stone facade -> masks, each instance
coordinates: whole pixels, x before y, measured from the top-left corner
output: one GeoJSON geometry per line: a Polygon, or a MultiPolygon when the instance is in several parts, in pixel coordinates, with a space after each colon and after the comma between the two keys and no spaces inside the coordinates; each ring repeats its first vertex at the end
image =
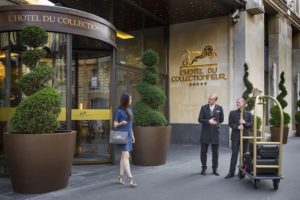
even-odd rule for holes
{"type": "MultiPolygon", "coordinates": [[[[295,31],[289,16],[286,16],[279,12],[276,14],[254,14],[247,11],[240,11],[237,18],[220,17],[172,25],[170,27],[169,67],[170,99],[170,122],[177,127],[173,132],[174,134],[172,140],[176,143],[180,143],[180,139],[186,144],[188,140],[192,143],[196,142],[195,131],[200,132],[196,126],[199,112],[201,106],[207,103],[208,94],[215,93],[219,95],[218,104],[223,105],[225,117],[224,126],[226,127],[229,111],[235,108],[235,100],[242,95],[245,90],[243,80],[244,69],[243,64],[247,63],[249,67],[249,80],[253,83],[253,87],[258,89],[264,94],[275,96],[279,93],[278,88],[278,83],[280,79],[280,73],[284,71],[286,80],[285,84],[288,92],[286,99],[289,105],[285,108],[285,112],[290,113],[292,121],[294,121],[295,103],[298,97],[297,92],[300,86],[300,79],[297,87],[297,73],[300,73],[299,56],[300,39],[299,34],[295,31]],[[190,54],[191,60],[201,53],[206,45],[212,45],[217,55],[215,58],[206,57],[196,63],[199,65],[212,64],[217,64],[218,73],[224,73],[227,79],[201,81],[207,84],[197,85],[198,80],[194,82],[194,78],[186,80],[176,81],[172,78],[180,73],[184,74],[181,69],[186,55],[184,54],[186,49],[196,54],[190,54]],[[188,131],[187,124],[190,124],[192,128],[188,131]],[[275,76],[273,68],[275,66],[276,71],[275,76]]],[[[228,126],[222,131],[227,135],[222,140],[226,142],[229,133],[228,126]]],[[[262,115],[262,109],[258,109],[258,115],[262,115]]],[[[294,134],[290,123],[290,135],[294,134]]]]}

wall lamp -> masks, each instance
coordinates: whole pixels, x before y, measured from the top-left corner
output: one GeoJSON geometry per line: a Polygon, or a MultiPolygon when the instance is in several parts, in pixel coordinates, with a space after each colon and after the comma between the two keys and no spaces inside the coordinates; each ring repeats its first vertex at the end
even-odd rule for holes
{"type": "Polygon", "coordinates": [[[240,11],[241,10],[237,9],[230,15],[230,17],[234,23],[238,21],[240,16],[240,11]]]}

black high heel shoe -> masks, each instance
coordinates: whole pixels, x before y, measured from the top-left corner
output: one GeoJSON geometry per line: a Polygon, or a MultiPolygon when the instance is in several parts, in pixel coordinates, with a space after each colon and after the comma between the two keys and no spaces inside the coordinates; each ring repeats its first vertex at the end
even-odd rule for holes
{"type": "Polygon", "coordinates": [[[128,177],[128,179],[127,180],[130,186],[130,187],[135,188],[137,187],[137,183],[134,181],[133,177],[128,177]]]}
{"type": "Polygon", "coordinates": [[[125,184],[123,176],[122,176],[120,173],[117,177],[119,183],[123,185],[125,184]]]}

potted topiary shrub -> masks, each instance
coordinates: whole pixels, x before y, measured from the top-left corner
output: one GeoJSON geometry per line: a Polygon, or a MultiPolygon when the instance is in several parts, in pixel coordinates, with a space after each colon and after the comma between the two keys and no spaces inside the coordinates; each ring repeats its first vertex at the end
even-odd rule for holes
{"type": "Polygon", "coordinates": [[[40,58],[45,56],[47,52],[41,48],[47,42],[48,38],[47,32],[41,28],[36,26],[25,26],[21,32],[22,42],[29,48],[22,53],[22,61],[30,70],[30,72],[22,76],[18,82],[20,88],[26,97],[17,107],[15,112],[10,121],[11,126],[10,132],[4,134],[5,154],[14,192],[21,193],[43,193],[61,189],[67,186],[68,180],[70,173],[75,145],[76,136],[76,132],[72,131],[65,131],[55,132],[59,126],[57,119],[61,109],[61,98],[59,92],[50,86],[50,81],[54,73],[52,67],[45,63],[39,62],[40,58]]]}
{"type": "MultiPolygon", "coordinates": [[[[278,106],[276,105],[275,105],[270,108],[270,120],[269,120],[271,127],[270,126],[271,137],[271,141],[279,141],[280,139],[280,111],[278,106]]],[[[283,71],[280,76],[279,88],[281,91],[281,92],[276,98],[280,104],[283,110],[288,104],[284,99],[287,95],[287,91],[284,85],[285,82],[284,73],[283,71]]],[[[283,131],[283,143],[286,144],[287,142],[289,130],[288,124],[290,123],[290,116],[288,113],[284,112],[283,122],[284,126],[283,131]]]]}
{"type": "MultiPolygon", "coordinates": [[[[300,110],[299,112],[300,106],[300,100],[298,100],[297,103],[298,110],[295,114],[296,128],[296,136],[300,137],[300,110]]],[[[299,93],[300,95],[300,92],[299,93]]]]}
{"type": "MultiPolygon", "coordinates": [[[[255,96],[250,97],[250,94],[252,94],[254,89],[253,88],[253,84],[249,81],[248,76],[249,78],[248,66],[246,62],[244,65],[244,74],[243,79],[244,85],[246,89],[243,93],[242,96],[247,102],[245,109],[246,110],[250,112],[254,109],[255,101],[255,96]]],[[[257,122],[257,128],[256,126],[257,132],[257,136],[261,136],[261,132],[260,129],[262,121],[260,117],[258,116],[256,116],[257,122]]],[[[251,133],[253,136],[253,128],[251,128],[251,133]]],[[[254,117],[252,114],[252,121],[254,121],[254,117]]]]}
{"type": "Polygon", "coordinates": [[[157,53],[150,49],[145,52],[142,57],[142,62],[145,66],[142,70],[142,78],[136,87],[136,89],[140,95],[141,99],[134,104],[133,108],[134,132],[136,141],[134,145],[132,157],[134,164],[148,166],[161,165],[166,162],[166,157],[169,146],[171,134],[171,126],[167,126],[167,122],[165,116],[157,110],[164,103],[166,98],[163,91],[157,86],[159,78],[157,66],[159,62],[159,57],[157,53]]]}

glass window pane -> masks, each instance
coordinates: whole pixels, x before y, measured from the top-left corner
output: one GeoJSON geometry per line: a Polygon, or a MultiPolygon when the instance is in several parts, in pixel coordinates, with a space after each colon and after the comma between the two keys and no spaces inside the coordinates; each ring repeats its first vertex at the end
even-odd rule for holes
{"type": "MultiPolygon", "coordinates": [[[[9,98],[7,95],[10,95],[6,92],[5,87],[7,79],[7,59],[6,57],[8,49],[8,33],[0,33],[0,111],[4,107],[8,106],[8,102],[9,98]]],[[[4,164],[4,150],[3,133],[7,131],[7,125],[8,125],[7,121],[0,121],[0,176],[6,173],[5,171],[4,164]]]]}
{"type": "Polygon", "coordinates": [[[135,87],[139,82],[141,78],[141,73],[139,72],[129,72],[129,92],[132,96],[133,103],[134,102],[135,102],[140,99],[140,95],[139,94],[135,88],[135,87]]]}
{"type": "Polygon", "coordinates": [[[122,94],[122,93],[127,92],[128,92],[127,89],[127,71],[121,69],[117,69],[116,74],[117,72],[116,77],[116,89],[117,87],[116,92],[117,92],[116,99],[116,105],[119,106],[120,102],[120,98],[122,94]]]}
{"type": "Polygon", "coordinates": [[[165,32],[165,28],[157,23],[153,22],[154,21],[146,17],[145,21],[144,36],[143,34],[144,44],[144,51],[148,49],[152,49],[158,53],[160,57],[160,61],[158,66],[159,72],[159,73],[166,74],[166,51],[165,32]]]}
{"type": "Polygon", "coordinates": [[[116,4],[115,3],[114,20],[114,24],[119,31],[117,35],[117,46],[118,46],[117,50],[116,59],[117,63],[119,63],[136,67],[142,67],[140,59],[143,51],[143,31],[142,33],[143,25],[143,14],[137,10],[125,1],[121,1],[116,4]],[[127,36],[131,36],[131,38],[123,38],[127,36]]]}

